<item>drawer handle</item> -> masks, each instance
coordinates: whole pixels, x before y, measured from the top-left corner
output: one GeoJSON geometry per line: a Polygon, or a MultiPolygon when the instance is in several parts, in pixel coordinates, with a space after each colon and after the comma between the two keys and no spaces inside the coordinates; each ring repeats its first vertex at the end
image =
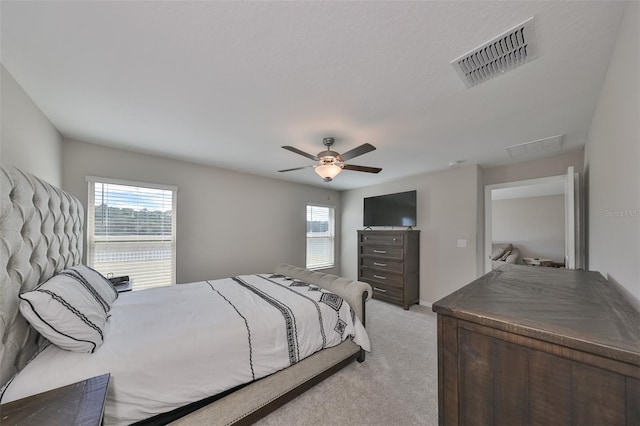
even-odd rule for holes
{"type": "Polygon", "coordinates": [[[393,241],[397,241],[397,238],[393,238],[393,241]]]}
{"type": "Polygon", "coordinates": [[[381,263],[373,262],[374,267],[375,266],[385,267],[388,265],[385,263],[381,263]]]}
{"type": "Polygon", "coordinates": [[[373,277],[379,279],[386,280],[386,277],[385,276],[381,276],[377,275],[374,274],[373,277]]]}
{"type": "Polygon", "coordinates": [[[388,292],[387,291],[387,290],[376,287],[374,287],[374,290],[384,293],[388,292]]]}
{"type": "Polygon", "coordinates": [[[386,250],[375,250],[374,248],[373,253],[384,254],[388,253],[387,252],[386,250]]]}

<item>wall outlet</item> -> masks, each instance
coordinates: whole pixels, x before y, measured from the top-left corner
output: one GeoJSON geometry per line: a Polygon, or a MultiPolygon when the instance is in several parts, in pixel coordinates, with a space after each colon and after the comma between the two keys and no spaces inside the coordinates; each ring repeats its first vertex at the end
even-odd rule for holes
{"type": "Polygon", "coordinates": [[[467,240],[465,239],[458,239],[457,242],[457,247],[462,248],[468,247],[467,246],[467,240]]]}

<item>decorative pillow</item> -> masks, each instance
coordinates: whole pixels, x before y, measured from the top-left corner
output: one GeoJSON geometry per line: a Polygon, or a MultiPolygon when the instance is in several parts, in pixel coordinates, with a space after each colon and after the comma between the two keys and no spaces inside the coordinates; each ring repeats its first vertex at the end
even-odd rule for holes
{"type": "Polygon", "coordinates": [[[491,260],[495,261],[496,260],[500,259],[503,255],[505,251],[505,249],[503,248],[497,248],[492,252],[491,256],[491,260]]]}
{"type": "Polygon", "coordinates": [[[503,260],[502,258],[504,257],[506,253],[514,249],[512,244],[507,244],[502,247],[499,247],[493,250],[493,253],[491,253],[491,260],[503,260]]]}
{"type": "Polygon", "coordinates": [[[512,251],[513,250],[506,250],[502,256],[501,256],[499,260],[504,261],[506,261],[509,256],[511,255],[512,251]]]}
{"type": "Polygon", "coordinates": [[[86,287],[88,291],[95,295],[97,300],[109,311],[113,303],[118,297],[118,293],[110,281],[96,270],[85,265],[77,265],[60,272],[61,275],[66,275],[79,281],[82,285],[86,287]]]}
{"type": "Polygon", "coordinates": [[[91,292],[80,280],[65,274],[60,274],[51,278],[31,291],[19,295],[20,300],[20,311],[27,321],[42,335],[51,342],[64,349],[77,352],[94,352],[103,342],[103,331],[107,318],[107,308],[100,302],[95,293],[91,292]]]}

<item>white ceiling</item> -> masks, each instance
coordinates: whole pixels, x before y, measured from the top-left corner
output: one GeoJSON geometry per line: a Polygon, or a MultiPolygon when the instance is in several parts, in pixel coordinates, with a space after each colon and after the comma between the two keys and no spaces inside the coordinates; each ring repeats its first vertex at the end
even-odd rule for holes
{"type": "Polygon", "coordinates": [[[422,172],[446,168],[452,159],[489,166],[519,160],[509,158],[504,147],[563,133],[563,151],[583,146],[625,4],[618,2],[299,2],[1,1],[1,57],[2,63],[65,137],[144,152],[340,190],[375,184],[422,172]],[[467,90],[449,62],[535,14],[540,58],[467,90]],[[356,165],[383,167],[379,175],[345,171],[327,185],[309,168],[284,174],[275,170],[311,164],[311,160],[279,148],[288,144],[314,154],[322,150],[323,136],[336,136],[335,151],[343,152],[368,141],[378,149],[348,162],[356,165]]]}

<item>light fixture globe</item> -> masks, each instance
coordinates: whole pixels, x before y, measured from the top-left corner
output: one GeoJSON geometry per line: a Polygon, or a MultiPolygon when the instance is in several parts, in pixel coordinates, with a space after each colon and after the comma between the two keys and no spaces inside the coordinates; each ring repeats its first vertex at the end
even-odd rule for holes
{"type": "Polygon", "coordinates": [[[325,182],[330,182],[342,171],[342,167],[338,165],[331,163],[327,163],[319,165],[314,168],[315,172],[321,177],[322,177],[325,182]]]}

